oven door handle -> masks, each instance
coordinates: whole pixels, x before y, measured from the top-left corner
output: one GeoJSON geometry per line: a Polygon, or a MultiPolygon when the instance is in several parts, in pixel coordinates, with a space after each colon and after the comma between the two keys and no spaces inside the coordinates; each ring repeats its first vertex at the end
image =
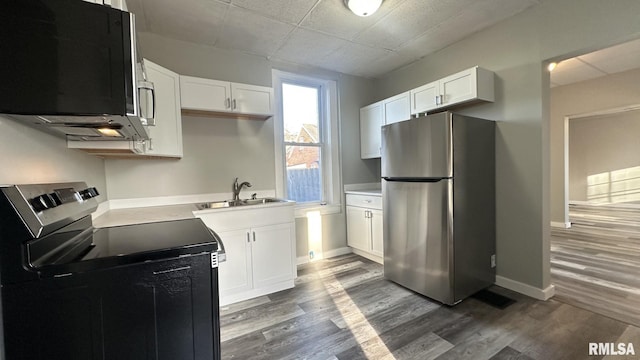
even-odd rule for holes
{"type": "Polygon", "coordinates": [[[223,241],[220,236],[211,229],[209,228],[210,233],[211,233],[216,240],[217,244],[217,248],[216,252],[218,255],[218,261],[219,263],[227,261],[226,260],[226,252],[225,247],[223,241]]]}

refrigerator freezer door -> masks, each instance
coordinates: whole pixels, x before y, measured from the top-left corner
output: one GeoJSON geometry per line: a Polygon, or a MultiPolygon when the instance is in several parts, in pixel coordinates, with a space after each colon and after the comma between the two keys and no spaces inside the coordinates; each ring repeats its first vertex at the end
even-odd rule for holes
{"type": "Polygon", "coordinates": [[[430,182],[411,182],[383,181],[384,235],[384,277],[417,292],[446,304],[454,304],[453,283],[453,260],[452,199],[453,179],[443,179],[430,182]]]}
{"type": "Polygon", "coordinates": [[[447,178],[453,176],[452,155],[452,116],[449,111],[424,117],[411,119],[410,120],[387,125],[382,127],[382,178],[447,178]]]}

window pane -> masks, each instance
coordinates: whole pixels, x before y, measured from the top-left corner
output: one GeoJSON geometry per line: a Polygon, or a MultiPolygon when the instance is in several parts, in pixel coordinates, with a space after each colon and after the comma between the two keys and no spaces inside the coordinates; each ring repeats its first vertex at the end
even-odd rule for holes
{"type": "Polygon", "coordinates": [[[322,187],[321,180],[321,167],[320,148],[316,146],[286,146],[286,165],[287,187],[287,198],[300,203],[305,202],[317,202],[322,200],[321,191],[322,187]]]}
{"type": "Polygon", "coordinates": [[[318,88],[288,84],[284,83],[282,86],[283,92],[283,105],[284,139],[285,142],[311,143],[319,143],[319,123],[318,88]]]}

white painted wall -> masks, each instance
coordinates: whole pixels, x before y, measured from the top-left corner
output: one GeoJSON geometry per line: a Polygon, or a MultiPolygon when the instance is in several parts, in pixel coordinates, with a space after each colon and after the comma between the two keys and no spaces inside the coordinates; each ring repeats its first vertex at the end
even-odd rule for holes
{"type": "Polygon", "coordinates": [[[640,110],[609,115],[569,120],[569,201],[586,201],[598,203],[640,202],[640,155],[640,142],[637,137],[640,132],[640,110]]]}
{"type": "Polygon", "coordinates": [[[88,155],[78,150],[67,150],[65,139],[35,129],[15,120],[0,115],[0,184],[7,185],[15,184],[61,182],[74,181],[85,181],[88,185],[96,187],[101,194],[97,201],[103,201],[107,199],[107,189],[105,179],[104,161],[100,158],[88,155]]]}
{"type": "Polygon", "coordinates": [[[640,23],[636,20],[640,9],[640,2],[631,0],[608,2],[596,0],[555,0],[544,2],[490,28],[477,33],[413,64],[386,75],[375,83],[379,99],[407,90],[475,65],[481,66],[496,72],[496,103],[470,107],[459,112],[498,121],[496,142],[497,212],[497,272],[499,276],[539,289],[546,289],[550,284],[549,236],[549,186],[550,182],[549,141],[549,76],[543,69],[543,62],[549,59],[565,58],[640,37],[640,23]]]}

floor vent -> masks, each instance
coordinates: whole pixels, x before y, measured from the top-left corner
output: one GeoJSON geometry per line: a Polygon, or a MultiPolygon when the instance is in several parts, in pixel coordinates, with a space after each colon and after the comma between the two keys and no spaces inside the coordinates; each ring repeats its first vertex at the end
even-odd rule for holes
{"type": "Polygon", "coordinates": [[[515,302],[515,300],[488,290],[482,290],[471,296],[474,298],[489,305],[500,309],[504,309],[515,302]]]}

